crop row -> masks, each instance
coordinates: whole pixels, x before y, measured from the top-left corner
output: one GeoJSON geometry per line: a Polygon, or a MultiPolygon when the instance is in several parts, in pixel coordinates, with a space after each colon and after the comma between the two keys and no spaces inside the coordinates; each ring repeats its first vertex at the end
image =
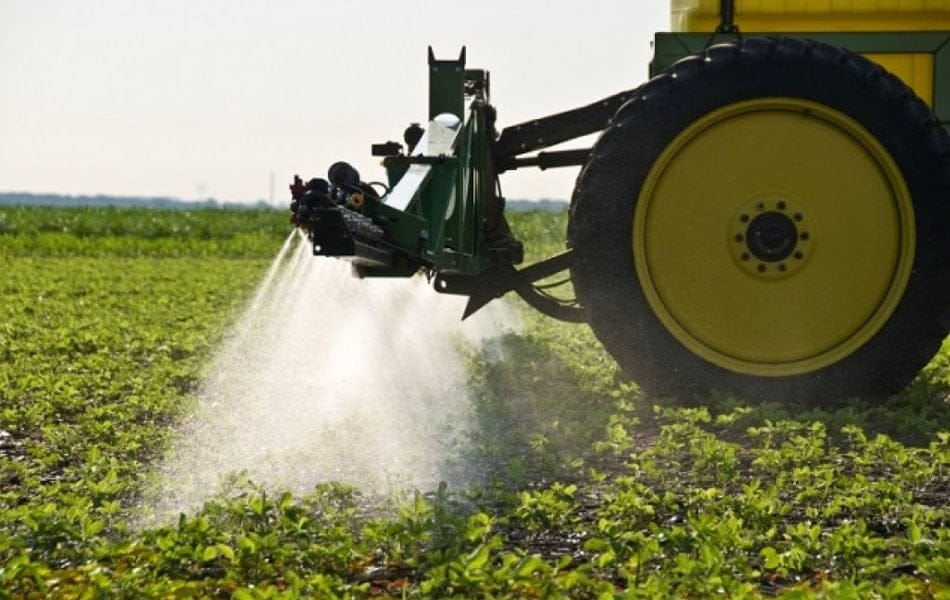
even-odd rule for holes
{"type": "Polygon", "coordinates": [[[202,209],[187,211],[111,207],[95,208],[63,208],[16,206],[0,207],[0,235],[34,234],[47,232],[66,233],[82,238],[99,237],[132,236],[139,239],[173,238],[178,240],[228,238],[242,233],[285,234],[290,230],[288,212],[272,210],[228,210],[202,209]]]}
{"type": "Polygon", "coordinates": [[[62,256],[189,257],[194,258],[207,257],[269,259],[273,256],[275,247],[291,232],[291,226],[286,211],[256,210],[211,210],[178,211],[135,208],[84,208],[0,207],[0,256],[21,257],[62,256]]]}
{"type": "MultiPolygon", "coordinates": [[[[468,367],[477,428],[449,460],[467,461],[479,475],[470,488],[409,491],[374,498],[339,483],[326,482],[302,497],[262,487],[239,474],[198,512],[142,528],[143,502],[158,479],[152,468],[195,403],[195,387],[213,351],[287,234],[281,216],[258,232],[240,229],[241,213],[158,214],[169,223],[200,219],[213,234],[138,235],[115,224],[116,210],[83,213],[90,234],[50,229],[76,215],[36,212],[41,224],[0,232],[0,582],[0,598],[91,597],[265,598],[324,597],[763,597],[940,597],[950,591],[950,409],[947,347],[903,396],[881,406],[855,400],[806,412],[727,397],[708,397],[706,409],[681,409],[673,399],[644,397],[618,370],[585,327],[554,322],[524,311],[525,332],[507,335],[485,350],[468,349],[468,367]],[[76,247],[57,252],[55,242],[76,247]]],[[[515,215],[513,224],[531,250],[557,251],[564,215],[515,215]]],[[[134,209],[120,216],[131,227],[154,212],[134,209]]]]}

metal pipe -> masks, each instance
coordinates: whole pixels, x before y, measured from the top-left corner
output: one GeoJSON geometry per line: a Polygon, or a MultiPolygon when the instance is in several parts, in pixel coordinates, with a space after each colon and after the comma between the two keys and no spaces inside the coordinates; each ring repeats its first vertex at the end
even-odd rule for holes
{"type": "Polygon", "coordinates": [[[573,166],[583,166],[587,161],[592,149],[587,149],[541,152],[534,156],[524,157],[515,157],[497,165],[498,172],[525,167],[537,167],[543,170],[550,168],[573,166]]]}
{"type": "Polygon", "coordinates": [[[721,0],[720,5],[721,20],[716,32],[725,33],[732,33],[737,31],[738,29],[734,21],[734,0],[721,0]]]}

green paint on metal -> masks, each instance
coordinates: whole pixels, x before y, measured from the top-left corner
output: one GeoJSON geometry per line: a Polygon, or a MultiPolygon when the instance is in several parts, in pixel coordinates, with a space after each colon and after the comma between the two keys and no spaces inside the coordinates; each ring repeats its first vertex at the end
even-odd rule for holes
{"type": "Polygon", "coordinates": [[[950,131],[950,33],[934,53],[934,95],[933,110],[942,124],[950,131]]]}
{"type": "Polygon", "coordinates": [[[429,120],[433,119],[440,114],[449,113],[463,119],[464,101],[465,65],[465,48],[463,47],[457,60],[437,60],[430,46],[428,53],[429,77],[429,120]]]}
{"type": "MultiPolygon", "coordinates": [[[[492,262],[483,226],[485,204],[495,198],[489,137],[492,133],[487,118],[489,74],[484,70],[464,70],[465,55],[464,48],[457,60],[436,60],[429,49],[430,90],[429,99],[430,120],[424,134],[410,156],[387,157],[385,164],[392,189],[384,201],[367,202],[362,211],[385,229],[388,240],[408,256],[421,258],[437,270],[454,273],[477,274],[491,267],[492,262]],[[457,117],[457,123],[445,113],[457,117]]],[[[419,265],[398,255],[392,267],[366,267],[360,269],[360,275],[368,277],[410,276],[419,265]]]]}

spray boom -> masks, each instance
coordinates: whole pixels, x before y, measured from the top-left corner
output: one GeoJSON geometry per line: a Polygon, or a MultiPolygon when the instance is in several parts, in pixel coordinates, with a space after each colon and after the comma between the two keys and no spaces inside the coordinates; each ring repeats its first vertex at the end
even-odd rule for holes
{"type": "MultiPolygon", "coordinates": [[[[470,297],[463,318],[509,291],[515,291],[546,314],[572,321],[585,320],[584,311],[573,302],[565,302],[538,290],[533,283],[570,267],[570,251],[522,270],[514,268],[523,261],[523,246],[514,237],[504,216],[504,199],[500,194],[498,172],[523,166],[553,167],[582,164],[588,151],[542,153],[529,159],[513,158],[527,149],[509,146],[518,140],[507,129],[500,137],[495,128],[496,111],[489,101],[489,75],[486,71],[465,69],[465,49],[456,60],[437,60],[429,49],[429,120],[426,127],[411,123],[403,136],[406,145],[393,141],[372,145],[372,155],[382,157],[388,181],[367,183],[350,164],[340,161],[331,166],[326,177],[303,181],[298,175],[291,186],[291,221],[309,236],[314,255],[344,257],[351,261],[358,277],[408,277],[423,269],[440,292],[470,297]]],[[[523,148],[536,149],[537,141],[527,144],[523,148]]]]}

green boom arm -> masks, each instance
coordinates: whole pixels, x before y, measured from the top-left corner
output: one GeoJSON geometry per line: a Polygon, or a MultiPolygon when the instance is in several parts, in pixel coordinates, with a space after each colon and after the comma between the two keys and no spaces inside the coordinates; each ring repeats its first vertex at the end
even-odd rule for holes
{"type": "MultiPolygon", "coordinates": [[[[481,70],[465,70],[465,49],[456,60],[437,60],[429,49],[430,92],[428,125],[424,130],[413,124],[406,132],[407,152],[396,142],[373,145],[374,155],[382,155],[389,183],[364,183],[355,169],[344,162],[332,165],[327,179],[312,179],[305,184],[298,176],[291,187],[293,222],[308,234],[317,256],[340,256],[350,259],[359,277],[407,277],[423,269],[435,282],[436,291],[470,296],[465,317],[504,292],[515,290],[543,312],[569,320],[583,320],[582,309],[539,292],[531,283],[570,267],[569,252],[519,271],[514,266],[523,260],[522,246],[512,235],[503,213],[504,199],[498,195],[496,161],[491,144],[499,137],[494,127],[495,110],[489,103],[489,74],[481,70]]],[[[575,162],[586,157],[575,153],[575,162]]]]}

